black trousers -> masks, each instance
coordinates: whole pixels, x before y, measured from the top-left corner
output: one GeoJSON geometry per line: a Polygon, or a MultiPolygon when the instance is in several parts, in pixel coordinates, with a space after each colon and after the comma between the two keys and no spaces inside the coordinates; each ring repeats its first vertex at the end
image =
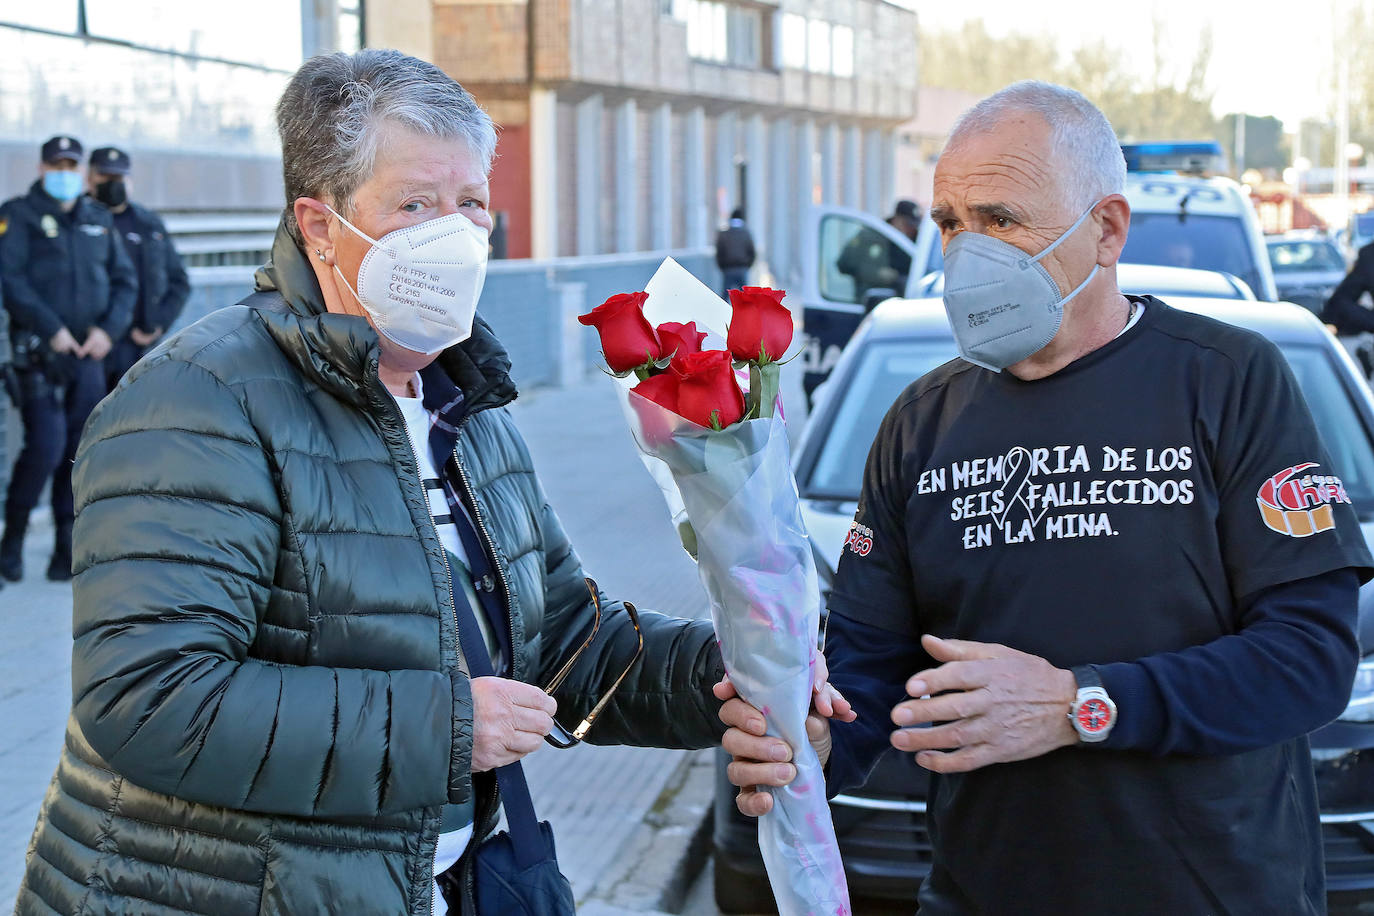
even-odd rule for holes
{"type": "Polygon", "coordinates": [[[66,378],[56,383],[45,370],[23,370],[19,372],[22,404],[21,412],[24,428],[24,443],[13,470],[6,503],[6,524],[24,524],[36,504],[44,486],[51,477],[53,518],[56,525],[70,524],[74,517],[71,471],[81,433],[88,415],[105,394],[104,364],[98,360],[68,358],[63,368],[66,378]]]}

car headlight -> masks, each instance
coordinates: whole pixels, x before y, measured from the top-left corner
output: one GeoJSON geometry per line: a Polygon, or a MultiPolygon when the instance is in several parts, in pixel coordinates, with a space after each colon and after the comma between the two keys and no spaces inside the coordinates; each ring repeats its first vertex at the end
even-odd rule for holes
{"type": "Polygon", "coordinates": [[[1358,665],[1349,703],[1339,719],[1351,722],[1374,722],[1374,656],[1369,656],[1362,660],[1358,665]]]}

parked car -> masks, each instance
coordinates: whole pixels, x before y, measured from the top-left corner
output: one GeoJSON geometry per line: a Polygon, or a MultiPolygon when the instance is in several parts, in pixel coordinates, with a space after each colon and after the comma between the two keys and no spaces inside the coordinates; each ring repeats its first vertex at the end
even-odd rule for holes
{"type": "Polygon", "coordinates": [[[1311,230],[1296,230],[1277,236],[1267,238],[1268,253],[1280,298],[1300,305],[1319,315],[1326,300],[1345,276],[1347,268],[1344,256],[1336,242],[1324,233],[1311,230]]]}
{"type": "MultiPolygon", "coordinates": [[[[865,319],[836,366],[798,443],[794,463],[803,516],[815,547],[822,589],[828,591],[857,502],[866,456],[882,417],[905,385],[956,355],[955,346],[940,299],[886,301],[865,319]]],[[[1255,330],[1275,342],[1288,359],[1358,513],[1366,539],[1374,543],[1374,398],[1348,355],[1310,312],[1291,304],[1176,297],[1168,303],[1255,330]]],[[[1374,585],[1360,590],[1359,638],[1365,652],[1348,707],[1339,719],[1311,736],[1319,796],[1331,911],[1362,905],[1374,909],[1374,585]]],[[[831,809],[853,897],[914,901],[918,885],[930,868],[930,848],[924,822],[927,775],[907,756],[889,748],[864,787],[832,799],[831,809]]],[[[725,913],[768,912],[771,897],[755,842],[755,824],[735,810],[735,789],[726,781],[722,756],[714,811],[715,883],[717,905],[725,913]]]]}
{"type": "MultiPolygon", "coordinates": [[[[1118,287],[1124,293],[1142,295],[1156,295],[1164,299],[1179,296],[1227,299],[1255,300],[1255,295],[1247,284],[1234,275],[1218,271],[1136,264],[1121,263],[1116,266],[1118,287]]],[[[938,297],[943,294],[944,280],[942,271],[928,275],[921,291],[921,297],[938,297]]]]}

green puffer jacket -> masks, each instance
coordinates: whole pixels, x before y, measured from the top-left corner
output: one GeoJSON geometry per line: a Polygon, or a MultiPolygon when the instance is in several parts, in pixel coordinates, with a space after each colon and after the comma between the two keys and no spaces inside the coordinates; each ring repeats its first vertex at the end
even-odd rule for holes
{"type": "MultiPolygon", "coordinates": [[[[258,273],[259,294],[188,327],[139,364],[89,419],[76,464],[73,709],[60,762],[40,813],[17,902],[18,914],[422,914],[430,911],[432,868],[442,806],[477,796],[479,825],[490,830],[495,792],[491,774],[470,773],[471,697],[456,639],[447,566],[431,521],[403,421],[377,376],[378,340],[364,319],[325,312],[312,270],[291,241],[279,232],[271,265],[258,273]]],[[[534,474],[526,447],[503,406],[514,397],[507,357],[480,321],[471,339],[439,357],[471,405],[457,447],[510,604],[517,678],[538,684],[585,638],[593,619],[583,571],[534,474]]],[[[710,746],[722,733],[710,687],[723,672],[709,624],[644,613],[645,657],[590,734],[592,741],[688,748],[710,746]]],[[[621,605],[610,602],[596,641],[604,657],[581,661],[558,697],[561,721],[578,721],[633,650],[634,636],[621,605]]]]}

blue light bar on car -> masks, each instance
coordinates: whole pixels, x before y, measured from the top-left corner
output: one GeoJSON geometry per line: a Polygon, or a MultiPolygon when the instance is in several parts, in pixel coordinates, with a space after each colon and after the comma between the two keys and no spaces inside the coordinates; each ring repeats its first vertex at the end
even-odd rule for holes
{"type": "Polygon", "coordinates": [[[1121,148],[1126,161],[1128,171],[1143,172],[1172,172],[1192,174],[1221,173],[1226,172],[1226,157],[1219,143],[1212,141],[1186,141],[1182,142],[1159,142],[1123,144],[1121,148]]]}

